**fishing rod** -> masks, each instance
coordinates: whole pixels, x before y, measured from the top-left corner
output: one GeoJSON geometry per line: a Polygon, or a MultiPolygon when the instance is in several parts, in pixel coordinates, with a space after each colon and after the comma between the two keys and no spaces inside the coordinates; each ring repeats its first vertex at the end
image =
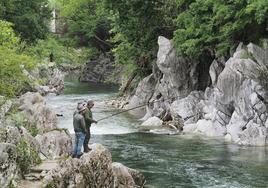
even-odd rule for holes
{"type": "Polygon", "coordinates": [[[105,117],[98,120],[96,121],[98,122],[109,118],[117,115],[125,112],[139,108],[147,105],[148,103],[144,104],[143,104],[132,108],[121,111],[110,115],[105,117]]]}
{"type": "MultiPolygon", "coordinates": [[[[140,108],[147,105],[152,104],[156,102],[163,101],[161,102],[169,100],[172,98],[167,98],[169,99],[159,100],[155,100],[151,102],[148,102],[144,104],[131,108],[118,112],[105,117],[98,120],[96,121],[98,122],[109,118],[120,114],[123,113],[130,111],[135,109],[140,108]]],[[[174,98],[173,99],[174,101],[174,98]]]]}

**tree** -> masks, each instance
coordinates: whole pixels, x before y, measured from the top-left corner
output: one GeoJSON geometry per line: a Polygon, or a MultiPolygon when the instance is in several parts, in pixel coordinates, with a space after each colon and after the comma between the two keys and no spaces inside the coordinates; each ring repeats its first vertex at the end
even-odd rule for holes
{"type": "Polygon", "coordinates": [[[178,27],[175,32],[174,40],[179,52],[192,57],[198,57],[205,53],[209,53],[212,56],[230,56],[229,51],[233,49],[241,41],[246,43],[251,42],[256,42],[263,37],[267,37],[268,1],[264,0],[229,0],[225,1],[219,0],[193,0],[189,1],[185,0],[179,0],[177,5],[181,7],[182,12],[177,16],[177,25],[178,27]]]}
{"type": "Polygon", "coordinates": [[[0,95],[8,96],[12,96],[16,95],[26,88],[30,86],[29,80],[25,74],[23,73],[23,69],[28,70],[32,69],[34,66],[34,59],[26,55],[20,54],[18,53],[18,49],[20,38],[16,36],[12,28],[12,24],[8,22],[0,20],[0,60],[1,58],[0,65],[0,95]]]}
{"type": "MultiPolygon", "coordinates": [[[[134,1],[130,0],[105,0],[106,8],[112,12],[111,21],[112,19],[112,33],[114,34],[113,41],[115,44],[114,53],[116,62],[123,64],[127,64],[138,65],[145,61],[148,64],[152,63],[155,60],[158,47],[157,42],[158,36],[162,35],[168,38],[172,38],[175,27],[173,20],[176,16],[177,12],[177,7],[174,1],[170,0],[138,0],[134,1]]],[[[136,66],[136,70],[140,68],[136,66]]]]}
{"type": "Polygon", "coordinates": [[[101,0],[69,0],[62,3],[61,16],[64,23],[68,25],[68,30],[67,35],[72,37],[76,37],[78,42],[79,46],[95,47],[103,52],[109,51],[112,46],[107,40],[110,36],[109,32],[110,28],[110,23],[108,19],[109,17],[109,11],[104,10],[103,1],[101,0]]]}
{"type": "Polygon", "coordinates": [[[41,38],[45,38],[46,34],[48,31],[49,20],[51,16],[51,11],[48,6],[48,0],[1,0],[0,5],[0,19],[8,21],[14,23],[14,30],[20,35],[22,39],[29,42],[33,42],[41,38]]]}

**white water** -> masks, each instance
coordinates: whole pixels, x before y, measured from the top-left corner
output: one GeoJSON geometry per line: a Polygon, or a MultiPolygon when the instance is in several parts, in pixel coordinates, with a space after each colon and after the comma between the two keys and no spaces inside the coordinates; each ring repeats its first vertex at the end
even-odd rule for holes
{"type": "MultiPolygon", "coordinates": [[[[55,96],[50,95],[45,98],[48,105],[58,114],[64,115],[58,117],[58,124],[59,128],[64,128],[68,129],[72,133],[74,134],[72,120],[73,122],[73,114],[79,101],[91,99],[95,101],[95,105],[92,110],[93,112],[93,119],[97,120],[110,115],[117,110],[105,104],[105,100],[106,101],[114,95],[110,94],[100,94],[97,93],[93,94],[75,94],[55,96]]],[[[127,114],[122,114],[100,121],[96,124],[92,124],[91,129],[91,133],[96,135],[115,134],[123,134],[137,132],[136,126],[138,122],[136,121],[127,114]]]]}

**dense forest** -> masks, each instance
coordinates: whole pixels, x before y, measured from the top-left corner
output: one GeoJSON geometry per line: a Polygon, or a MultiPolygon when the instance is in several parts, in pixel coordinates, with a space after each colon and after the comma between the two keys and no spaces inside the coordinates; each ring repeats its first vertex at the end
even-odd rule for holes
{"type": "Polygon", "coordinates": [[[26,0],[22,1],[2,0],[0,4],[0,54],[1,58],[0,67],[0,95],[11,96],[17,95],[29,84],[22,71],[21,66],[27,69],[32,69],[39,63],[45,60],[53,50],[56,63],[83,63],[86,59],[95,58],[104,53],[112,57],[117,65],[129,67],[127,71],[138,70],[140,62],[149,64],[147,72],[142,71],[140,75],[142,77],[149,73],[156,58],[158,36],[163,36],[172,39],[179,53],[190,58],[203,60],[207,63],[203,57],[211,59],[230,56],[240,41],[246,43],[253,42],[260,44],[261,40],[268,37],[268,0],[229,0],[225,1],[219,0],[49,0],[26,0]],[[57,12],[57,24],[61,32],[52,34],[49,30],[53,10],[57,12]]]}

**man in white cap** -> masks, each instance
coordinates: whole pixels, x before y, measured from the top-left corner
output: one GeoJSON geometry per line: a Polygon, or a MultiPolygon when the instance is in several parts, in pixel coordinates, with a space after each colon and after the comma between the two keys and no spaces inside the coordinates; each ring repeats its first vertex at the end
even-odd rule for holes
{"type": "Polygon", "coordinates": [[[83,154],[81,151],[82,146],[84,142],[87,131],[86,128],[85,120],[83,115],[84,115],[86,108],[86,106],[82,104],[78,104],[77,109],[78,110],[74,112],[73,117],[73,124],[75,135],[75,142],[73,151],[72,156],[74,158],[80,158],[83,154]]]}

